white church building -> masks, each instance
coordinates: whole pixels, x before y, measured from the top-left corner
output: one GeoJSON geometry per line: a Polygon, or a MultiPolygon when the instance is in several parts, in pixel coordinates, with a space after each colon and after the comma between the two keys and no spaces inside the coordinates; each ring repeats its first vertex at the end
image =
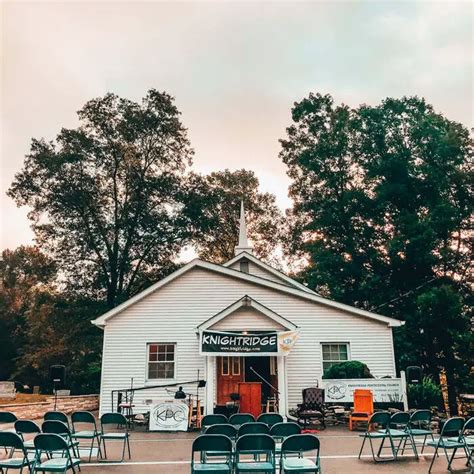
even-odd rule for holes
{"type": "MultiPolygon", "coordinates": [[[[374,377],[396,377],[392,328],[402,325],[401,321],[326,299],[255,257],[247,239],[246,222],[241,207],[239,243],[231,260],[221,265],[195,259],[168,276],[91,322],[104,330],[100,402],[100,412],[115,410],[112,392],[130,387],[133,378],[133,387],[150,387],[203,379],[207,382],[200,394],[205,413],[212,413],[231,401],[232,395],[261,382],[257,398],[247,399],[244,411],[259,412],[267,399],[279,395],[278,409],[284,416],[302,400],[302,389],[320,384],[324,369],[339,361],[356,360],[366,363],[374,377]]],[[[148,412],[151,405],[173,398],[168,389],[159,387],[134,392],[135,413],[148,412]]]]}

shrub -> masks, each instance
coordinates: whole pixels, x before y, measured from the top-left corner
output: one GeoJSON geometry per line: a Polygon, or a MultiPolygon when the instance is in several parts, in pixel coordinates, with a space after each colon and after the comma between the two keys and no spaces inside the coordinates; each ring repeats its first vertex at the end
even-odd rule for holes
{"type": "Polygon", "coordinates": [[[353,379],[374,378],[369,369],[367,365],[359,361],[347,361],[336,364],[325,370],[323,377],[323,379],[353,379]]]}
{"type": "Polygon", "coordinates": [[[407,388],[408,402],[410,408],[423,409],[428,409],[432,407],[438,407],[442,406],[442,393],[440,385],[435,383],[429,376],[423,378],[421,384],[409,384],[407,388]]]}

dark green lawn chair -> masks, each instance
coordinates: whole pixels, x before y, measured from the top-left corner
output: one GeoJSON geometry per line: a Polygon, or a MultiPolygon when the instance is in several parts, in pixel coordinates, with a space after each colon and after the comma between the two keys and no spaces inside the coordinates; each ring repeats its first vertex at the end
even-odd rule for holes
{"type": "Polygon", "coordinates": [[[101,432],[97,429],[96,420],[92,413],[85,411],[77,411],[72,413],[71,418],[72,426],[73,430],[72,434],[72,438],[79,441],[82,440],[90,440],[89,459],[90,463],[95,441],[97,439],[98,451],[98,456],[102,457],[101,448],[101,432]],[[78,428],[80,424],[82,429],[78,428]]]}
{"type": "Polygon", "coordinates": [[[210,414],[204,416],[201,421],[201,431],[206,433],[206,429],[210,426],[217,424],[226,424],[228,423],[228,419],[225,415],[221,414],[210,414]]]}
{"type": "Polygon", "coordinates": [[[374,462],[391,461],[396,459],[396,453],[393,441],[387,428],[391,417],[389,412],[376,412],[369,418],[367,431],[359,436],[363,437],[363,442],[359,454],[358,459],[360,459],[366,440],[369,440],[372,455],[374,462]],[[386,439],[389,440],[392,453],[392,458],[381,458],[380,455],[381,450],[386,439]],[[375,455],[373,444],[373,440],[380,440],[381,444],[377,455],[375,455]]]}
{"type": "Polygon", "coordinates": [[[10,469],[17,469],[22,473],[25,466],[31,473],[31,466],[32,462],[28,460],[28,454],[22,439],[18,434],[12,432],[2,431],[0,433],[0,447],[4,447],[6,452],[10,451],[12,453],[15,451],[19,451],[21,457],[16,458],[10,457],[4,459],[0,459],[0,470],[3,474],[3,470],[7,471],[10,469]]]}
{"type": "Polygon", "coordinates": [[[50,433],[43,433],[37,435],[34,439],[34,443],[36,450],[35,460],[33,466],[32,473],[41,472],[46,472],[65,473],[70,469],[74,472],[76,472],[75,468],[76,466],[80,469],[80,459],[71,456],[71,451],[67,442],[63,437],[58,434],[50,433]],[[43,454],[46,454],[47,458],[46,460],[42,461],[43,454]]]}
{"type": "Polygon", "coordinates": [[[281,447],[280,462],[280,471],[282,474],[291,473],[321,473],[320,456],[320,442],[318,438],[311,434],[296,434],[286,438],[283,442],[281,447]],[[311,459],[303,457],[304,453],[314,451],[316,452],[314,461],[311,459]]]}
{"type": "Polygon", "coordinates": [[[247,434],[237,439],[235,450],[235,474],[254,472],[274,474],[276,469],[275,458],[275,441],[269,434],[247,434]]]}
{"type": "MultiPolygon", "coordinates": [[[[408,427],[410,419],[410,414],[405,412],[395,412],[390,418],[387,428],[377,430],[382,433],[387,433],[394,442],[398,442],[394,452],[392,449],[392,453],[396,458],[403,442],[403,453],[405,449],[408,441],[416,459],[419,459],[414,440],[411,435],[408,427]]],[[[384,444],[384,440],[382,440],[377,456],[380,457],[384,444]]]]}
{"type": "MultiPolygon", "coordinates": [[[[433,442],[434,438],[433,433],[431,429],[431,424],[432,414],[430,410],[416,410],[411,414],[407,429],[411,436],[415,445],[422,445],[421,453],[423,453],[426,443],[428,437],[430,437],[433,442]],[[423,437],[423,441],[419,443],[415,442],[417,437],[423,437]]],[[[406,439],[402,451],[402,455],[404,452],[406,443],[406,439]]]]}
{"type": "Polygon", "coordinates": [[[41,429],[43,433],[60,435],[62,437],[66,440],[69,449],[72,450],[74,456],[80,458],[78,448],[79,442],[73,440],[71,431],[68,426],[64,422],[55,420],[47,420],[42,423],[41,429]]]}
{"type": "Polygon", "coordinates": [[[259,415],[257,419],[257,422],[265,423],[266,424],[270,427],[271,427],[276,424],[279,423],[283,422],[283,416],[278,413],[264,413],[260,415],[259,415]]]}
{"type": "Polygon", "coordinates": [[[454,417],[447,420],[444,424],[438,439],[433,441],[428,441],[427,445],[436,448],[428,472],[431,472],[432,467],[440,449],[443,449],[447,462],[448,462],[447,469],[451,472],[451,465],[458,450],[463,450],[469,463],[469,453],[463,437],[464,419],[460,417],[454,417]],[[452,449],[452,454],[450,457],[448,453],[452,449]]]}
{"type": "Polygon", "coordinates": [[[239,426],[237,434],[238,438],[244,435],[249,434],[269,434],[270,428],[265,423],[255,422],[248,422],[250,423],[245,423],[239,426]]]}
{"type": "Polygon", "coordinates": [[[209,426],[206,431],[206,434],[217,434],[224,435],[228,437],[232,440],[235,440],[237,436],[237,428],[234,426],[230,424],[226,423],[227,424],[217,424],[209,426]]]}
{"type": "MultiPolygon", "coordinates": [[[[103,444],[105,458],[107,458],[106,445],[105,440],[123,440],[122,456],[119,462],[123,462],[126,448],[127,446],[129,459],[131,459],[131,455],[129,439],[128,425],[126,417],[122,414],[118,413],[105,413],[100,417],[101,427],[101,434],[100,438],[103,444]],[[116,427],[122,426],[124,431],[106,431],[105,427],[113,425],[116,427]]],[[[112,460],[107,462],[113,462],[112,460]]]]}
{"type": "Polygon", "coordinates": [[[229,423],[237,427],[245,423],[248,423],[255,422],[255,419],[253,415],[249,413],[237,413],[232,415],[229,419],[229,423]]]}
{"type": "MultiPolygon", "coordinates": [[[[16,433],[14,428],[7,428],[1,425],[7,425],[14,424],[17,420],[18,419],[14,413],[6,411],[0,411],[0,432],[1,431],[5,432],[5,431],[9,432],[16,433]]],[[[8,453],[8,451],[5,447],[5,452],[8,453]]]]}
{"type": "Polygon", "coordinates": [[[232,442],[230,438],[224,435],[218,434],[204,434],[197,437],[193,442],[192,447],[191,470],[191,474],[197,473],[232,474],[232,442]],[[214,462],[207,462],[207,455],[211,453],[211,452],[224,458],[225,459],[214,462]],[[199,454],[198,459],[196,459],[196,454],[199,454]]]}
{"type": "Polygon", "coordinates": [[[300,425],[294,422],[281,422],[283,423],[278,423],[272,426],[270,430],[270,435],[274,438],[275,442],[275,450],[276,454],[279,454],[281,449],[281,444],[284,439],[292,435],[301,434],[301,429],[300,425]]]}
{"type": "Polygon", "coordinates": [[[34,451],[35,449],[33,439],[29,440],[25,440],[24,435],[28,435],[41,433],[41,428],[34,422],[30,420],[17,420],[14,425],[16,432],[21,438],[27,451],[34,451]]]}
{"type": "Polygon", "coordinates": [[[472,417],[468,420],[467,420],[463,428],[462,435],[463,440],[467,449],[468,454],[468,458],[467,465],[471,467],[471,469],[474,468],[474,461],[473,457],[474,453],[474,417],[472,417]]]}

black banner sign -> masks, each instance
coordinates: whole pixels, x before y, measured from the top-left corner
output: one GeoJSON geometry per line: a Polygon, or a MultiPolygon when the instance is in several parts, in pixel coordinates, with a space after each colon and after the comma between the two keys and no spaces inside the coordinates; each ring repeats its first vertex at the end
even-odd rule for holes
{"type": "Polygon", "coordinates": [[[254,353],[267,354],[278,353],[278,337],[277,332],[272,332],[260,334],[243,334],[229,332],[209,331],[204,330],[201,334],[200,348],[201,354],[206,354],[210,353],[214,354],[245,353],[254,353]]]}

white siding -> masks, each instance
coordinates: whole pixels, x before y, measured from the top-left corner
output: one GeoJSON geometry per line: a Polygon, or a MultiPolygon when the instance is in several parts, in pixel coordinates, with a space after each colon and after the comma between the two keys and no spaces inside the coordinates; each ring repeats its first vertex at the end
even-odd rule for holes
{"type": "Polygon", "coordinates": [[[267,316],[252,308],[241,308],[214,324],[211,328],[215,330],[241,330],[244,328],[246,330],[285,330],[286,328],[267,316]]]}
{"type": "MultiPolygon", "coordinates": [[[[291,286],[284,279],[277,276],[263,268],[251,261],[249,261],[249,273],[256,276],[278,283],[283,284],[287,286],[291,286]]],[[[229,266],[229,268],[240,271],[240,260],[229,266]]]]}
{"type": "MultiPolygon", "coordinates": [[[[101,399],[101,411],[111,409],[110,390],[129,387],[131,377],[135,386],[152,385],[171,381],[146,381],[146,344],[152,342],[177,343],[176,382],[195,380],[199,369],[201,378],[205,378],[205,356],[199,356],[197,326],[247,294],[273,311],[300,327],[300,337],[287,359],[288,397],[288,407],[292,408],[301,402],[301,390],[306,387],[313,386],[322,375],[321,342],[349,342],[351,359],[360,360],[368,365],[374,377],[395,376],[395,371],[391,328],[385,324],[271,289],[203,269],[195,268],[129,307],[108,321],[105,329],[101,399]]],[[[162,389],[153,389],[135,393],[136,412],[147,411],[145,400],[161,401],[173,397],[162,389]]]]}

